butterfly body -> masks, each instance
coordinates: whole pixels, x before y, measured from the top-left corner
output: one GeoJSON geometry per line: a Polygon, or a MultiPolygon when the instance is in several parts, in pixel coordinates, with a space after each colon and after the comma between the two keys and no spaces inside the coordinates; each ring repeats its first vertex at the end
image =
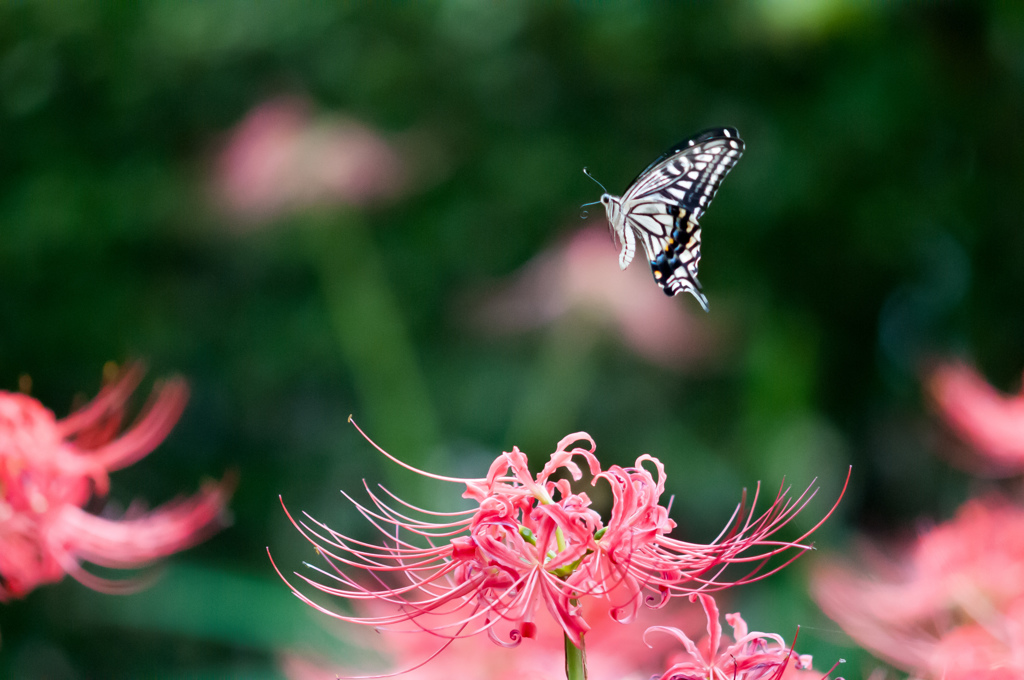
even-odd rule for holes
{"type": "Polygon", "coordinates": [[[700,258],[701,232],[699,220],[710,203],[722,181],[743,153],[744,144],[734,128],[715,128],[701,133],[672,147],[645,169],[631,184],[620,198],[607,193],[601,197],[613,235],[621,245],[619,267],[625,269],[634,258],[637,239],[641,243],[648,258],[654,278],[668,296],[684,291],[691,293],[707,312],[708,305],[696,275],[700,258]]]}

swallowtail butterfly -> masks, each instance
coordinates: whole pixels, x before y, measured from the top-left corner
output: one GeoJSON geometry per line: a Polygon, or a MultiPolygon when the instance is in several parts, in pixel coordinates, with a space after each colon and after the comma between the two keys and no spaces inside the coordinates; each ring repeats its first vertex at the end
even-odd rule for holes
{"type": "Polygon", "coordinates": [[[630,185],[621,198],[605,192],[601,197],[613,235],[621,245],[618,264],[624,270],[634,258],[636,238],[640,241],[651,265],[654,278],[668,296],[684,291],[691,293],[707,312],[708,304],[697,277],[701,240],[699,220],[713,199],[722,181],[744,152],[744,143],[734,128],[712,128],[671,147],[642,172],[630,185]]]}

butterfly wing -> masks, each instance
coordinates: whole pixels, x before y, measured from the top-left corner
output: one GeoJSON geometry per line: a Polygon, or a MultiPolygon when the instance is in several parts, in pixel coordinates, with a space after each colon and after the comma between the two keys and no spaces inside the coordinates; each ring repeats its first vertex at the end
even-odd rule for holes
{"type": "Polygon", "coordinates": [[[672,147],[640,174],[622,197],[621,213],[624,225],[634,232],[642,244],[650,262],[654,278],[669,296],[684,291],[692,293],[707,311],[707,302],[697,278],[701,236],[699,220],[715,195],[722,181],[743,154],[744,144],[734,128],[716,128],[701,133],[672,147]]]}

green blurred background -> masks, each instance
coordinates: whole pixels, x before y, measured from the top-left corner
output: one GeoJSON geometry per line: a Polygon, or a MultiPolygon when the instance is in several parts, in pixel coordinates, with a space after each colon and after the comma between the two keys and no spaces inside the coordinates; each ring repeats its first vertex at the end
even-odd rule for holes
{"type": "MultiPolygon", "coordinates": [[[[937,356],[966,356],[1002,389],[1015,389],[1024,360],[1024,219],[1024,3],[866,3],[841,0],[754,0],[714,3],[481,3],[464,0],[408,4],[241,2],[23,2],[0,4],[0,386],[13,391],[30,374],[33,395],[64,416],[78,395],[95,395],[104,362],[144,359],[155,377],[178,373],[189,379],[193,398],[169,441],[142,462],[113,476],[113,503],[162,502],[234,467],[240,475],[231,528],[169,562],[163,579],[147,592],[119,598],[98,595],[69,580],[0,608],[0,677],[280,677],[276,655],[286,650],[344,659],[344,631],[293,598],[271,570],[266,545],[288,572],[316,558],[285,518],[276,496],[343,531],[363,526],[337,490],[359,491],[359,479],[382,480],[414,499],[444,497],[383,461],[345,421],[350,412],[383,447],[414,464],[445,474],[480,475],[496,453],[517,444],[539,461],[569,431],[588,430],[604,462],[626,464],[645,451],[666,462],[676,518],[690,539],[710,540],[727,518],[743,487],[785,479],[801,489],[818,476],[823,493],[802,519],[808,525],[830,505],[850,463],[853,482],[839,512],[817,535],[818,553],[841,553],[858,531],[907,531],[919,517],[946,518],[976,484],[937,457],[944,435],[920,390],[921,370],[937,356]],[[604,219],[600,210],[583,223],[579,206],[601,192],[580,170],[585,165],[616,194],[666,146],[708,126],[737,126],[748,149],[705,217],[701,279],[712,309],[706,317],[689,296],[673,299],[687,321],[713,330],[714,347],[694,347],[713,358],[670,368],[640,356],[588,311],[516,333],[489,333],[477,319],[481,303],[534,257],[604,219]],[[220,150],[254,107],[283,98],[302,102],[312,120],[355,119],[379,131],[406,167],[406,189],[378,202],[318,200],[255,218],[231,214],[215,198],[220,150]]],[[[729,598],[754,628],[789,635],[799,623],[801,648],[825,668],[842,655],[845,677],[861,677],[876,665],[808,600],[807,573],[818,554],[729,598]]]]}

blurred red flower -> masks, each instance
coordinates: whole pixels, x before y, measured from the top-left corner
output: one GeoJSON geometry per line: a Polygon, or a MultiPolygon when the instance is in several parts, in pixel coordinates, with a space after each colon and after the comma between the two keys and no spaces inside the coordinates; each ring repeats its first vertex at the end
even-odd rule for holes
{"type": "Polygon", "coordinates": [[[237,125],[219,154],[215,187],[220,201],[226,210],[238,217],[255,222],[267,220],[289,211],[311,206],[329,204],[361,205],[398,194],[403,184],[403,169],[397,154],[376,132],[358,121],[340,116],[315,118],[310,112],[310,106],[303,99],[283,97],[265,102],[254,109],[237,125]]]}
{"type": "Polygon", "coordinates": [[[811,585],[820,607],[856,641],[894,665],[924,677],[948,680],[1024,678],[1024,510],[1000,498],[968,501],[952,520],[923,533],[895,562],[875,557],[870,573],[861,576],[845,566],[830,565],[818,570],[811,585]]]}
{"type": "Polygon", "coordinates": [[[148,407],[131,426],[119,434],[129,396],[141,380],[141,368],[129,366],[91,402],[60,421],[32,396],[0,391],[0,602],[22,597],[40,585],[57,582],[67,573],[90,588],[108,592],[121,591],[138,584],[132,580],[110,580],[93,575],[82,567],[83,561],[109,568],[136,568],[202,541],[220,526],[222,511],[231,492],[231,482],[208,483],[192,498],[170,502],[153,511],[143,512],[132,508],[120,519],[102,517],[83,510],[89,502],[109,492],[109,472],[128,466],[147,455],[164,439],[179,418],[187,398],[187,387],[182,380],[171,380],[155,391],[148,407]]]}
{"type": "Polygon", "coordinates": [[[975,471],[1005,474],[1018,474],[1024,471],[1024,393],[1014,396],[1004,395],[990,385],[973,368],[961,363],[944,364],[933,371],[928,380],[928,388],[944,419],[953,430],[972,447],[981,460],[972,461],[975,471]]]}
{"type": "Polygon", "coordinates": [[[578,231],[564,244],[550,249],[526,265],[523,270],[484,301],[477,314],[480,326],[489,332],[507,333],[519,332],[547,325],[565,317],[571,317],[575,334],[585,329],[579,322],[588,319],[617,333],[632,350],[649,361],[667,368],[678,369],[706,359],[722,343],[702,314],[692,313],[663,293],[653,281],[646,263],[642,262],[623,271],[619,270],[615,249],[605,228],[593,227],[578,231]]]}

